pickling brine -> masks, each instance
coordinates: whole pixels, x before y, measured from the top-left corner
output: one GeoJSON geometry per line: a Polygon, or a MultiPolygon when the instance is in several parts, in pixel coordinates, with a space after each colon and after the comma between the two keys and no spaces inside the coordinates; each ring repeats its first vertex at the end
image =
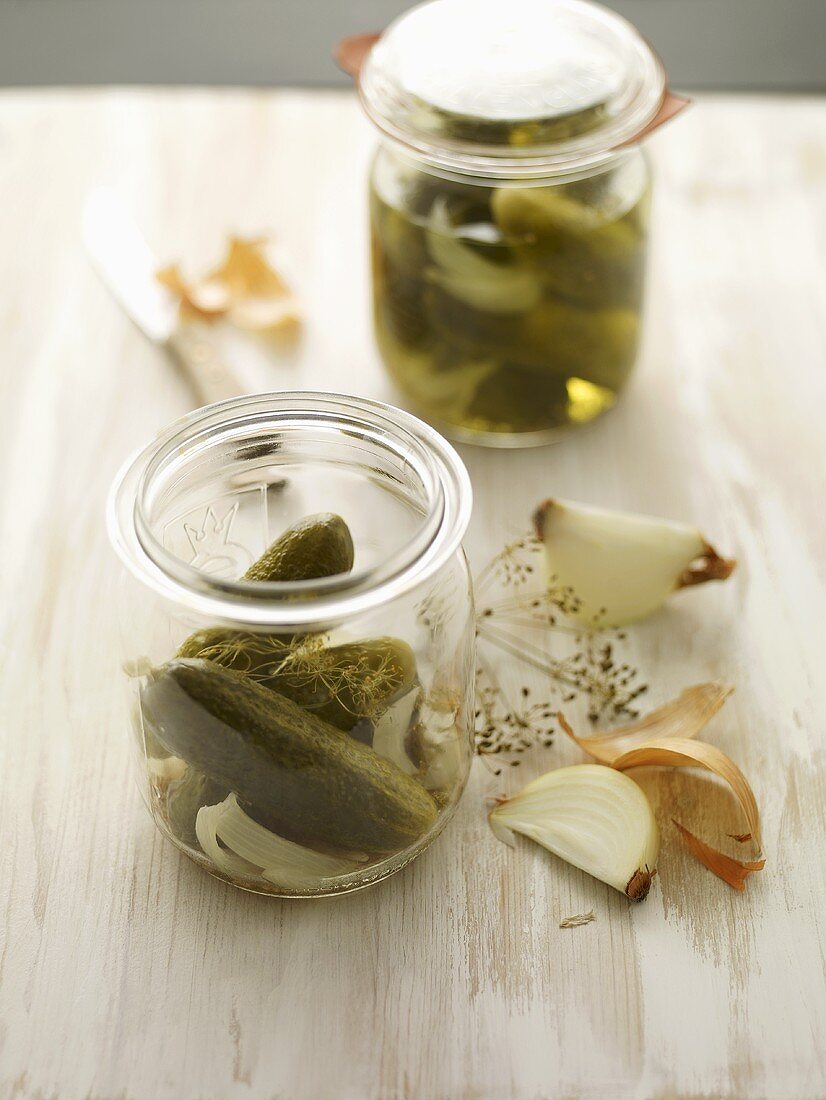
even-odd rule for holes
{"type": "Polygon", "coordinates": [[[668,90],[663,64],[639,32],[615,12],[586,0],[428,0],[404,13],[375,39],[355,36],[338,56],[357,79],[361,104],[381,136],[370,179],[373,297],[377,349],[406,402],[452,437],[495,446],[523,446],[550,441],[564,428],[589,423],[614,405],[638,357],[644,305],[651,183],[641,140],[686,104],[668,90]]]}
{"type": "Polygon", "coordinates": [[[645,159],[635,150],[608,170],[583,178],[540,185],[491,185],[433,177],[384,148],[375,159],[371,190],[371,219],[375,322],[380,353],[399,386],[425,416],[461,434],[517,436],[588,422],[612,406],[635,362],[640,337],[650,193],[645,159]]]}

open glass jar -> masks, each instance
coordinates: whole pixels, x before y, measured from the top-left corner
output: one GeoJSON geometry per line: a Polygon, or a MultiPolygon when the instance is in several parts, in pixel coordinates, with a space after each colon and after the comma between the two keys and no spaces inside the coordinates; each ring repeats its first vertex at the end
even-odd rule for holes
{"type": "Polygon", "coordinates": [[[546,442],[562,427],[589,422],[613,405],[635,362],[640,338],[650,199],[649,171],[637,140],[673,110],[660,60],[630,23],[601,6],[580,0],[431,0],[405,13],[377,39],[358,70],[362,106],[383,135],[369,181],[375,326],[379,350],[391,375],[414,407],[453,437],[505,447],[546,442]]]}
{"type": "Polygon", "coordinates": [[[213,874],[245,889],[281,896],[325,895],[356,889],[391,875],[431,843],[452,815],[467,779],[472,753],[474,626],[471,586],[461,542],[469,517],[472,497],[466,471],[452,448],[431,428],[407,414],[373,401],[320,393],[282,393],[242,398],[207,407],[179,421],[128,462],[113,485],[109,508],[110,537],[126,568],[120,610],[124,675],[141,790],[156,824],[178,847],[213,874]]]}

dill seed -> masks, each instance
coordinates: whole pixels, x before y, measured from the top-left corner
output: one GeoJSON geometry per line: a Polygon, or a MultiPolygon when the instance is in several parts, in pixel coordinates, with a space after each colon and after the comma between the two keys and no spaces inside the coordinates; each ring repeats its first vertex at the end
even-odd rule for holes
{"type": "Polygon", "coordinates": [[[548,748],[554,744],[556,698],[567,704],[582,698],[587,705],[590,722],[634,716],[633,702],[648,689],[630,663],[617,661],[614,646],[625,641],[628,635],[600,625],[606,614],[604,608],[594,617],[590,629],[575,629],[565,618],[581,611],[582,602],[570,586],[560,587],[553,577],[544,591],[526,590],[536,570],[529,558],[543,547],[533,535],[517,538],[495,556],[476,578],[477,594],[485,589],[485,607],[477,616],[476,631],[480,649],[477,670],[476,748],[481,756],[497,753],[517,755],[535,746],[548,748]],[[543,675],[547,682],[547,696],[541,702],[531,703],[531,688],[524,684],[517,689],[518,706],[502,686],[494,670],[504,656],[543,675]]]}

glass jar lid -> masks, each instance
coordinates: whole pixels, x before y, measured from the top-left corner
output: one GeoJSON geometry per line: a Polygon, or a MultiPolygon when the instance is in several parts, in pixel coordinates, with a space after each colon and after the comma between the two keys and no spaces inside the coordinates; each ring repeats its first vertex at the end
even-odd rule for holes
{"type": "Polygon", "coordinates": [[[359,85],[363,103],[370,118],[385,134],[413,150],[439,168],[505,177],[557,173],[600,163],[619,147],[636,139],[656,117],[666,94],[666,76],[661,60],[635,28],[623,18],[590,0],[429,0],[400,16],[377,40],[360,71],[359,85]]]}

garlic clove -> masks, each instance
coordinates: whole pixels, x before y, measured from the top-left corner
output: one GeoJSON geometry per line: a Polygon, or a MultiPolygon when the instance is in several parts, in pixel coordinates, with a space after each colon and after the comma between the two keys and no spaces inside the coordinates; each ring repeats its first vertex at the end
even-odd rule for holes
{"type": "Polygon", "coordinates": [[[512,798],[503,801],[489,813],[489,823],[496,836],[505,843],[513,844],[513,833],[519,833],[537,842],[561,858],[621,892],[632,900],[641,901],[647,896],[656,868],[659,846],[659,833],[650,803],[639,786],[627,776],[609,767],[585,764],[558,769],[541,776],[512,798]]]}
{"type": "Polygon", "coordinates": [[[547,574],[552,585],[572,591],[574,598],[573,618],[585,623],[599,622],[600,626],[618,626],[650,615],[677,589],[711,580],[727,579],[736,563],[721,557],[696,528],[668,520],[600,509],[571,502],[549,499],[538,508],[533,518],[537,536],[544,543],[547,574]]]}

